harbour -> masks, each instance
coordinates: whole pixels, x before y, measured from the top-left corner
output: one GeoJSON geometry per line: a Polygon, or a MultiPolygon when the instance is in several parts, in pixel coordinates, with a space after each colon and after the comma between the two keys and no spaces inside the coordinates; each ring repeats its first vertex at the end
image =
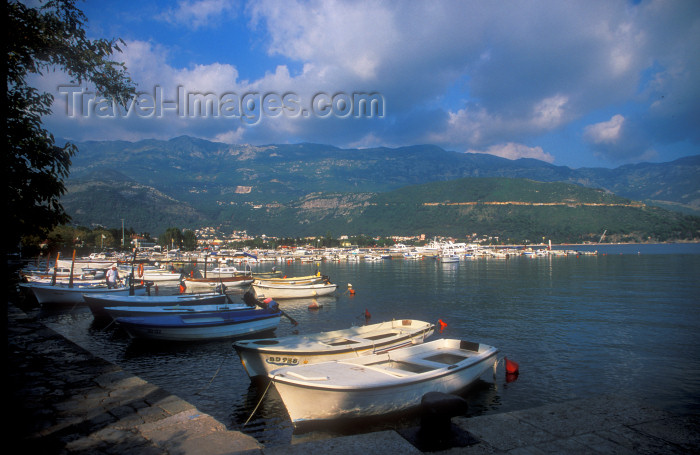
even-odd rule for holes
{"type": "Polygon", "coordinates": [[[289,445],[264,445],[242,432],[228,430],[226,426],[190,403],[88,352],[10,304],[7,310],[9,326],[9,406],[13,413],[8,425],[9,445],[20,444],[29,451],[47,454],[117,453],[198,454],[303,454],[314,452],[342,454],[427,453],[463,453],[467,454],[536,452],[559,453],[696,453],[700,447],[700,418],[695,414],[679,414],[654,408],[645,403],[614,396],[598,396],[524,410],[469,418],[454,418],[451,433],[459,436],[460,444],[426,447],[416,437],[421,428],[408,428],[401,431],[383,430],[355,435],[312,440],[289,445]]]}
{"type": "MultiPolygon", "coordinates": [[[[407,317],[448,323],[440,336],[472,339],[498,346],[504,353],[520,362],[522,372],[515,381],[507,381],[502,370],[464,395],[469,402],[468,419],[515,412],[610,394],[674,413],[686,414],[699,408],[698,351],[699,316],[697,275],[700,257],[690,244],[684,253],[653,250],[648,254],[642,244],[621,252],[615,250],[589,255],[537,258],[483,259],[444,264],[434,260],[342,263],[320,262],[321,270],[340,286],[335,296],[316,299],[321,307],[310,311],[306,299],[283,301],[280,306],[300,323],[297,327],[282,322],[274,334],[311,333],[364,323],[365,309],[371,313],[371,321],[407,317]],[[352,283],[355,294],[346,293],[348,283],[352,283]]],[[[252,436],[267,448],[380,431],[399,431],[416,425],[415,415],[353,428],[323,428],[295,434],[273,389],[266,391],[249,381],[228,342],[209,342],[194,346],[157,347],[135,344],[114,328],[95,327],[88,311],[77,308],[61,312],[39,311],[38,319],[75,343],[191,403],[232,430],[252,436]]],[[[284,271],[291,276],[307,276],[318,264],[285,264],[284,271]]]]}

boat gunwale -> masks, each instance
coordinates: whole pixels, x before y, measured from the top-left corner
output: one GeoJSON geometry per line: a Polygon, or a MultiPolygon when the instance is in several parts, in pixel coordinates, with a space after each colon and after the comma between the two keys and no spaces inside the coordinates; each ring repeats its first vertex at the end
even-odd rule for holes
{"type": "MultiPolygon", "coordinates": [[[[399,342],[412,339],[421,336],[425,338],[431,335],[435,328],[433,324],[427,323],[429,327],[424,327],[419,331],[388,339],[383,340],[378,343],[372,343],[371,341],[361,342],[351,347],[344,347],[336,349],[330,347],[323,351],[316,350],[306,351],[297,351],[289,349],[281,349],[277,346],[274,350],[266,348],[269,346],[255,347],[234,343],[234,348],[240,353],[258,353],[261,355],[274,355],[318,357],[365,351],[375,348],[379,348],[399,342]]],[[[256,340],[246,340],[247,343],[256,340]]]]}
{"type": "MultiPolygon", "coordinates": [[[[284,377],[281,378],[271,372],[268,376],[271,381],[276,384],[280,383],[287,386],[311,390],[316,390],[331,393],[350,393],[357,394],[386,389],[398,389],[412,386],[426,382],[436,380],[446,376],[454,374],[487,361],[499,353],[499,349],[492,346],[490,346],[484,353],[465,359],[463,364],[453,364],[458,366],[450,368],[453,365],[447,365],[443,368],[432,370],[422,373],[416,373],[411,376],[394,376],[387,372],[386,373],[391,383],[364,387],[355,385],[338,386],[330,385],[324,386],[311,384],[290,378],[284,377]],[[467,362],[467,360],[472,360],[472,362],[467,362]]],[[[343,363],[342,359],[336,363],[343,363]]]]}
{"type": "MultiPolygon", "coordinates": [[[[172,318],[179,318],[179,316],[194,316],[204,318],[204,313],[196,315],[194,314],[187,314],[179,315],[175,314],[151,316],[143,316],[121,317],[116,318],[115,321],[126,328],[131,327],[142,329],[142,330],[159,329],[173,330],[203,327],[209,328],[214,327],[227,326],[276,318],[281,318],[281,313],[272,313],[256,317],[252,316],[244,320],[222,320],[221,322],[213,323],[206,322],[200,324],[194,323],[188,324],[184,322],[164,324],[157,324],[141,323],[131,320],[136,319],[161,318],[167,317],[172,318]]],[[[217,312],[211,312],[210,315],[217,315],[217,312]]],[[[246,311],[244,310],[229,310],[232,311],[246,311]]]]}

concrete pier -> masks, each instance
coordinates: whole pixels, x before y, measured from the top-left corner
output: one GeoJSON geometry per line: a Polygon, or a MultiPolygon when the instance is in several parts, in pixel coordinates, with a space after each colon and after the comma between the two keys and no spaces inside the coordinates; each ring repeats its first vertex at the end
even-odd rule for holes
{"type": "MultiPolygon", "coordinates": [[[[119,367],[91,354],[29,316],[13,305],[8,303],[7,314],[8,355],[7,374],[9,385],[5,416],[8,439],[5,444],[13,453],[62,454],[147,454],[184,455],[253,454],[276,455],[323,453],[336,455],[405,454],[423,454],[411,437],[411,431],[386,431],[307,442],[287,446],[265,447],[249,435],[227,429],[224,424],[197,410],[195,406],[124,371],[119,367]]],[[[619,400],[614,397],[597,397],[514,412],[468,418],[454,417],[452,422],[457,430],[468,437],[466,444],[429,451],[436,454],[533,454],[548,453],[683,454],[700,453],[700,415],[678,415],[652,408],[642,403],[619,400]]]]}

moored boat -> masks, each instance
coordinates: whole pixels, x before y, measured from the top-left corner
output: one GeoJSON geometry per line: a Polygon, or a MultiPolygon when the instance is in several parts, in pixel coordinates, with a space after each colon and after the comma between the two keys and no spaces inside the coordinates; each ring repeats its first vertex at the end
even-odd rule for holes
{"type": "Polygon", "coordinates": [[[308,298],[332,294],[337,289],[337,285],[329,282],[324,282],[305,284],[294,284],[257,282],[257,281],[252,284],[254,292],[258,298],[286,299],[301,298],[308,298]]]}
{"type": "Polygon", "coordinates": [[[376,353],[380,353],[420,343],[434,333],[434,325],[423,321],[405,319],[387,321],[379,323],[340,330],[278,338],[244,340],[236,341],[233,346],[250,378],[265,377],[273,370],[285,366],[301,365],[376,353]]]}
{"type": "Polygon", "coordinates": [[[180,281],[182,274],[174,270],[169,270],[150,265],[139,264],[132,266],[124,266],[119,269],[120,276],[129,276],[133,271],[135,279],[142,281],[146,281],[159,283],[174,282],[180,281]]]}
{"type": "Polygon", "coordinates": [[[384,353],[306,365],[279,368],[268,374],[282,399],[294,426],[307,422],[383,415],[406,410],[419,406],[423,395],[429,392],[456,393],[466,388],[494,366],[498,351],[496,347],[454,339],[440,339],[384,353]]]}
{"type": "Polygon", "coordinates": [[[83,296],[86,303],[95,318],[99,318],[110,317],[105,307],[152,307],[165,306],[188,305],[223,305],[227,303],[228,299],[227,295],[219,293],[189,294],[180,294],[159,296],[147,295],[143,294],[139,295],[128,295],[128,293],[123,295],[93,294],[83,296]]]}
{"type": "MultiPolygon", "coordinates": [[[[129,285],[116,288],[108,288],[106,284],[96,285],[74,285],[35,283],[21,283],[20,286],[30,289],[39,304],[43,305],[52,304],[72,305],[85,304],[85,295],[117,295],[128,296],[132,290],[129,285]]],[[[137,285],[133,287],[134,295],[145,295],[147,291],[146,286],[142,285],[137,285]]]]}
{"type": "Polygon", "coordinates": [[[276,302],[271,302],[267,308],[236,310],[155,316],[129,317],[120,317],[115,320],[119,326],[123,327],[131,338],[164,341],[186,341],[207,340],[240,337],[273,330],[279,325],[281,313],[276,302]]]}
{"type": "Polygon", "coordinates": [[[294,277],[270,277],[266,278],[260,277],[256,277],[255,280],[256,283],[265,284],[283,284],[294,285],[311,284],[323,282],[324,280],[328,280],[328,276],[324,276],[317,274],[313,275],[294,277]]]}
{"type": "Polygon", "coordinates": [[[251,307],[243,303],[237,304],[230,304],[226,303],[218,304],[180,304],[164,306],[123,306],[105,307],[104,311],[113,319],[121,317],[146,316],[153,316],[171,314],[190,314],[206,312],[212,313],[221,311],[240,310],[250,309],[251,307]]]}
{"type": "Polygon", "coordinates": [[[222,277],[197,278],[189,277],[182,280],[184,282],[186,290],[192,290],[196,291],[204,289],[214,289],[221,286],[228,287],[244,287],[249,285],[254,282],[254,278],[250,275],[240,275],[229,277],[220,276],[222,277]]]}

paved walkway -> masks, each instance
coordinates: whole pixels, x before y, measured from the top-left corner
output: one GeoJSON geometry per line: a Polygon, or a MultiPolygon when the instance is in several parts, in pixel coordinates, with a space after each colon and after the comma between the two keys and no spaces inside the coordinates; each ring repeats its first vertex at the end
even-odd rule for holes
{"type": "Polygon", "coordinates": [[[700,453],[700,416],[677,416],[632,402],[606,397],[547,406],[529,410],[469,418],[454,418],[452,430],[441,440],[422,437],[419,429],[388,431],[316,441],[280,447],[264,447],[253,438],[240,432],[230,431],[221,423],[197,410],[193,405],[124,371],[119,367],[91,354],[30,317],[10,303],[7,309],[9,402],[4,414],[9,439],[5,444],[11,451],[45,455],[62,454],[119,454],[216,455],[220,454],[305,455],[316,453],[337,455],[406,454],[434,453],[439,454],[544,454],[548,453],[583,454],[683,454],[700,453]]]}

